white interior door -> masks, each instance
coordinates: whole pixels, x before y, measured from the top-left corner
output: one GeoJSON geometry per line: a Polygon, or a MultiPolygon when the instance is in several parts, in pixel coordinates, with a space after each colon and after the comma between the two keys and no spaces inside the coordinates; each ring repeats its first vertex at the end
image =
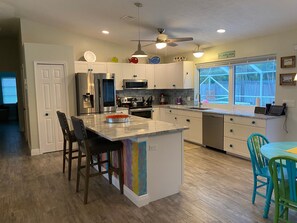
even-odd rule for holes
{"type": "Polygon", "coordinates": [[[67,108],[65,76],[65,72],[64,65],[37,64],[36,67],[35,81],[36,91],[37,107],[38,121],[39,143],[41,153],[49,152],[59,150],[61,150],[63,145],[63,139],[61,130],[58,121],[56,113],[57,110],[67,113],[67,108]]]}

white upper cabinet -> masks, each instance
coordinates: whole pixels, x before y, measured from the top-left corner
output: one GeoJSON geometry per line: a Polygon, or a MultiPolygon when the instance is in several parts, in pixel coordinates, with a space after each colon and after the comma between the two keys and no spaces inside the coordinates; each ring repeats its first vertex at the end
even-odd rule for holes
{"type": "Polygon", "coordinates": [[[194,69],[193,62],[189,61],[184,61],[182,62],[173,63],[165,64],[159,64],[155,65],[155,88],[158,89],[175,89],[192,88],[194,87],[193,83],[193,79],[194,69]]]}
{"type": "Polygon", "coordinates": [[[155,65],[153,64],[146,64],[145,67],[145,79],[149,80],[148,81],[148,89],[154,89],[155,87],[155,82],[154,78],[155,70],[155,65]]]}
{"type": "Polygon", "coordinates": [[[75,73],[85,73],[89,71],[90,70],[92,70],[93,73],[105,73],[107,72],[106,63],[102,62],[90,62],[80,61],[76,61],[75,64],[75,73]]]}
{"type": "Polygon", "coordinates": [[[155,70],[154,81],[155,89],[165,89],[170,88],[169,86],[168,79],[168,75],[167,68],[169,64],[159,64],[155,65],[155,70]]]}
{"type": "Polygon", "coordinates": [[[122,70],[122,64],[120,63],[107,63],[107,72],[110,73],[114,73],[115,75],[116,86],[116,90],[123,90],[123,83],[122,79],[123,81],[122,70]]]}
{"type": "Polygon", "coordinates": [[[116,77],[116,90],[122,90],[123,79],[148,79],[148,89],[184,89],[193,88],[193,83],[194,67],[193,62],[189,61],[185,61],[181,62],[165,64],[143,64],[121,63],[115,63],[93,62],[93,63],[82,61],[75,61],[75,73],[86,73],[90,69],[95,73],[115,73],[116,77]]]}
{"type": "Polygon", "coordinates": [[[123,79],[145,79],[145,64],[139,64],[123,63],[122,69],[123,73],[123,79]]]}

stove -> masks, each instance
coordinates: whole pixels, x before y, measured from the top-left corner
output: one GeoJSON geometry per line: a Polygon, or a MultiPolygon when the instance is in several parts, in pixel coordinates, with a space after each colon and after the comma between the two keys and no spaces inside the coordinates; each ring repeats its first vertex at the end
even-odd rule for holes
{"type": "Polygon", "coordinates": [[[121,99],[121,106],[124,107],[128,107],[129,109],[129,114],[145,118],[152,118],[152,108],[151,101],[149,105],[147,102],[148,101],[143,98],[145,97],[124,97],[122,98],[121,99]]]}

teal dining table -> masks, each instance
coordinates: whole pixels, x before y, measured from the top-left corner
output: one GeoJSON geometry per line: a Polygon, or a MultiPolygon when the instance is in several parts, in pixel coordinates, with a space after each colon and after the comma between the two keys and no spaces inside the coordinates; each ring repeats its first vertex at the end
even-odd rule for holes
{"type": "MultiPolygon", "coordinates": [[[[270,159],[277,156],[287,156],[295,158],[297,158],[297,154],[291,153],[292,152],[287,152],[287,150],[297,147],[297,142],[276,142],[272,143],[269,143],[261,147],[260,151],[263,156],[269,160],[270,159]]],[[[263,217],[266,218],[268,217],[269,210],[271,201],[271,197],[273,189],[273,183],[271,179],[269,182],[268,188],[269,194],[267,194],[266,199],[263,217]]]]}

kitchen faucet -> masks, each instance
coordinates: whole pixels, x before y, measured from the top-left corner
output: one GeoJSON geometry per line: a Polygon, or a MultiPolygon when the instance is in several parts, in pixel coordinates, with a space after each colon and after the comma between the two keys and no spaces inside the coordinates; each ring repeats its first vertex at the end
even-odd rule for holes
{"type": "Polygon", "coordinates": [[[198,92],[196,95],[196,99],[198,99],[198,107],[199,109],[202,105],[201,98],[201,96],[198,92]]]}

